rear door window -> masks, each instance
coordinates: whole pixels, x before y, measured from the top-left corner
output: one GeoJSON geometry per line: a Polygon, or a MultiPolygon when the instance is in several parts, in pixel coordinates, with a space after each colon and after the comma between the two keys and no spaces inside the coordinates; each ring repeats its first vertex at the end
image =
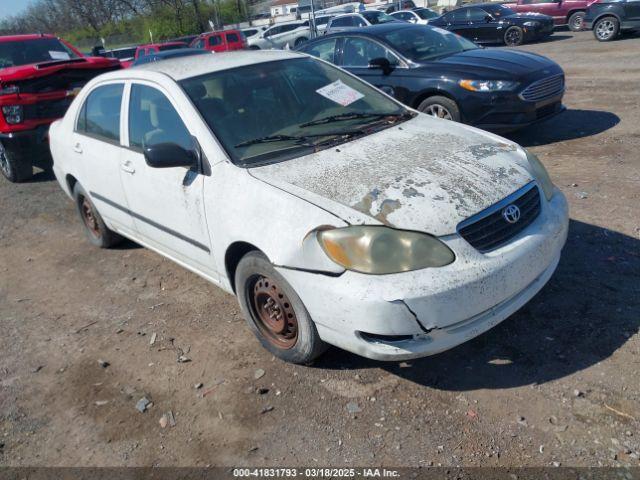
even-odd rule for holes
{"type": "Polygon", "coordinates": [[[230,43],[236,43],[241,41],[236,33],[228,33],[227,35],[226,33],[227,42],[230,43]]]}
{"type": "Polygon", "coordinates": [[[113,143],[120,143],[120,116],[124,84],[111,84],[98,87],[90,93],[82,107],[76,125],[76,131],[82,133],[113,143]]]}

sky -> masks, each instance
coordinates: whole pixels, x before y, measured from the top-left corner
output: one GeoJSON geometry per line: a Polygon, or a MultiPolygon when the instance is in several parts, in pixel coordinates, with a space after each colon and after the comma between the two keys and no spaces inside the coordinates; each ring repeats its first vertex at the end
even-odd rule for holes
{"type": "Polygon", "coordinates": [[[0,0],[0,20],[5,18],[19,13],[25,9],[32,0],[0,0]]]}

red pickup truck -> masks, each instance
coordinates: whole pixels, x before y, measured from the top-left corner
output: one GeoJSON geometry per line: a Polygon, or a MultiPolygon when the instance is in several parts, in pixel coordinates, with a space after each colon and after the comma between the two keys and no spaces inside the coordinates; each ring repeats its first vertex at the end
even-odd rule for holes
{"type": "Polygon", "coordinates": [[[537,13],[552,16],[556,26],[560,26],[567,25],[571,31],[580,31],[583,27],[583,21],[585,13],[588,7],[598,0],[518,0],[514,3],[505,3],[504,5],[519,13],[537,13]]]}
{"type": "Polygon", "coordinates": [[[0,171],[9,181],[16,182],[28,180],[33,176],[33,165],[46,169],[51,167],[51,159],[48,146],[48,128],[53,121],[63,116],[75,96],[86,83],[98,74],[121,68],[118,59],[95,57],[85,57],[76,49],[64,41],[52,35],[33,34],[0,37],[0,171]]]}

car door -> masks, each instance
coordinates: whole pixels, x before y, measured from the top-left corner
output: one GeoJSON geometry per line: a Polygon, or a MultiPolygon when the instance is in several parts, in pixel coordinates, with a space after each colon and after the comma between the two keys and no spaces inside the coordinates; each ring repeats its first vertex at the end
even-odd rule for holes
{"type": "Polygon", "coordinates": [[[636,28],[640,28],[640,0],[626,0],[624,7],[626,19],[623,20],[623,22],[631,27],[636,28]]]}
{"type": "Polygon", "coordinates": [[[481,43],[494,42],[503,36],[498,34],[497,31],[502,29],[500,24],[494,20],[492,16],[482,9],[477,7],[472,7],[467,9],[468,31],[469,35],[467,38],[475,42],[481,43]]]}
{"type": "Polygon", "coordinates": [[[532,12],[547,15],[554,17],[554,24],[566,24],[565,10],[562,5],[562,0],[522,0],[518,12],[532,12]]]}
{"type": "Polygon", "coordinates": [[[338,62],[340,66],[380,89],[386,93],[402,101],[402,93],[405,89],[403,74],[405,69],[402,63],[395,54],[381,44],[373,40],[358,36],[345,36],[338,62]],[[368,68],[372,59],[385,58],[396,67],[390,72],[385,74],[381,68],[368,68]]]}
{"type": "Polygon", "coordinates": [[[161,251],[180,262],[210,275],[214,274],[214,267],[210,252],[210,243],[203,202],[204,177],[196,170],[183,167],[165,168],[151,168],[145,161],[143,148],[163,143],[173,143],[189,150],[196,148],[195,140],[175,105],[165,91],[153,84],[137,82],[131,84],[128,92],[127,127],[127,145],[121,167],[122,182],[138,235],[148,245],[161,251]]]}
{"type": "Polygon", "coordinates": [[[133,220],[129,214],[129,210],[120,176],[120,164],[125,151],[121,145],[121,122],[123,107],[124,82],[100,84],[91,91],[84,101],[76,120],[76,126],[72,138],[72,150],[70,154],[76,157],[83,173],[80,183],[92,199],[94,204],[108,225],[119,231],[130,234],[134,232],[133,220]]]}

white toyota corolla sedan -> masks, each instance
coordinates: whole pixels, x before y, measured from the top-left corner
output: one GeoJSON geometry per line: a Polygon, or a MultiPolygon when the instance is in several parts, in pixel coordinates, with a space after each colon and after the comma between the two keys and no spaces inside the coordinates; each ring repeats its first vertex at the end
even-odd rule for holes
{"type": "Polygon", "coordinates": [[[63,119],[51,125],[50,138],[56,176],[63,189],[75,201],[90,242],[108,248],[124,236],[160,253],[237,296],[250,328],[269,351],[290,362],[310,362],[330,344],[372,359],[397,360],[430,355],[449,349],[490,329],[520,308],[541,289],[556,269],[568,230],[568,204],[536,157],[514,143],[475,128],[417,113],[348,73],[321,60],[293,52],[263,51],[178,58],[105,74],[91,81],[75,100],[63,119]]]}

